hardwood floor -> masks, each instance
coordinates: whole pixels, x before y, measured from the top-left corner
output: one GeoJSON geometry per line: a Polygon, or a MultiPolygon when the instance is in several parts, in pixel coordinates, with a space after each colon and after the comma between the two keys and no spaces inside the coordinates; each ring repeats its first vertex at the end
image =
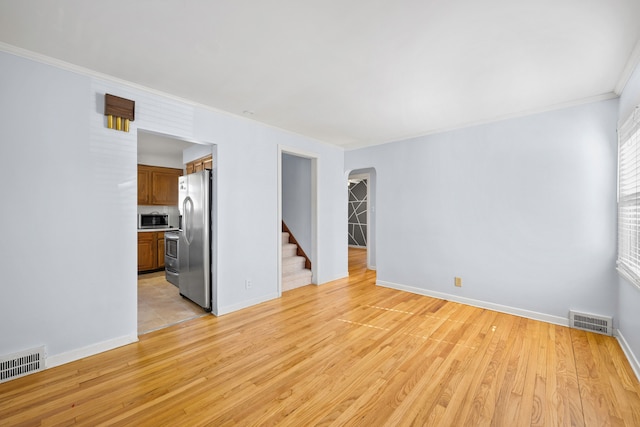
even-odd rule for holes
{"type": "Polygon", "coordinates": [[[518,426],[569,426],[640,425],[640,385],[614,338],[375,286],[375,272],[363,269],[362,252],[350,249],[351,277],[318,287],[311,285],[289,291],[282,298],[217,318],[212,316],[198,318],[141,336],[140,342],[0,385],[0,425],[88,425],[254,426],[271,425],[454,426],[473,425],[518,426]]]}

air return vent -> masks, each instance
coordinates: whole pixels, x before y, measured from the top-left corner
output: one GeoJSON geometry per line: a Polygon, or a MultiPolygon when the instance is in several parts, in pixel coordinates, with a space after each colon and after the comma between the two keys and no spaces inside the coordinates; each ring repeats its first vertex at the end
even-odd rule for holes
{"type": "Polygon", "coordinates": [[[44,369],[45,358],[44,355],[44,346],[13,354],[0,357],[0,383],[1,383],[20,377],[44,369]]]}
{"type": "Polygon", "coordinates": [[[574,328],[608,335],[612,335],[612,317],[602,316],[585,313],[570,311],[570,326],[574,328]]]}

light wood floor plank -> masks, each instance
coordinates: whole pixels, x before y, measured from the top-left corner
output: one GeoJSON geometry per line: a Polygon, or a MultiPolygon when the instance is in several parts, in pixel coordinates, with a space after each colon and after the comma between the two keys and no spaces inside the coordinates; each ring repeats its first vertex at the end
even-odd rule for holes
{"type": "Polygon", "coordinates": [[[142,335],[139,342],[0,385],[0,426],[88,425],[289,426],[483,426],[563,426],[640,425],[640,386],[616,339],[473,307],[375,286],[375,271],[365,270],[365,251],[350,248],[350,277],[320,286],[307,286],[285,292],[281,298],[220,317],[206,316],[142,335]]]}
{"type": "MultiPolygon", "coordinates": [[[[461,393],[462,390],[470,390],[472,379],[468,373],[478,368],[478,363],[490,344],[490,339],[487,339],[487,332],[491,324],[494,324],[497,313],[493,312],[482,311],[478,317],[470,317],[469,322],[465,327],[465,334],[458,344],[448,341],[450,353],[440,353],[439,357],[443,359],[442,368],[435,371],[428,372],[423,378],[423,382],[427,387],[417,388],[414,393],[413,411],[414,409],[413,423],[417,425],[445,425],[454,421],[456,415],[463,416],[458,410],[463,401],[468,398],[468,393],[461,393]],[[429,381],[432,375],[436,375],[437,381],[429,381]]],[[[394,414],[396,422],[402,423],[402,419],[394,414]]]]}
{"type": "Polygon", "coordinates": [[[558,418],[558,425],[584,426],[583,410],[578,381],[576,363],[576,359],[572,343],[570,329],[559,326],[555,326],[556,346],[555,345],[556,360],[555,369],[557,377],[558,387],[558,408],[556,415],[558,418]]]}
{"type": "Polygon", "coordinates": [[[619,426],[624,424],[618,415],[616,409],[617,403],[611,400],[612,394],[607,379],[602,377],[607,373],[608,369],[599,362],[599,356],[597,348],[594,348],[590,342],[594,334],[581,331],[571,331],[574,349],[576,358],[582,362],[577,364],[578,379],[580,386],[580,390],[584,417],[586,425],[612,425],[619,426]]]}

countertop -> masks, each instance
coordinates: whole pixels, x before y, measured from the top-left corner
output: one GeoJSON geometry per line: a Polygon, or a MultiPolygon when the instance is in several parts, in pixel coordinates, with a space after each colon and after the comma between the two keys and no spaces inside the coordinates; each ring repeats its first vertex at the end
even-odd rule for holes
{"type": "Polygon", "coordinates": [[[168,231],[176,231],[180,230],[176,227],[167,227],[165,228],[148,228],[138,229],[138,232],[156,232],[161,231],[165,232],[168,231]]]}

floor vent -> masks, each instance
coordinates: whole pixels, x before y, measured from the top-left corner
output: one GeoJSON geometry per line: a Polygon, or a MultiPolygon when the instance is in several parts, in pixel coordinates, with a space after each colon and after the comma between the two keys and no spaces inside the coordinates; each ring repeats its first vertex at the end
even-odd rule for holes
{"type": "Polygon", "coordinates": [[[570,314],[569,318],[571,327],[588,331],[595,332],[607,335],[612,335],[612,317],[602,316],[585,313],[570,311],[570,314]]]}
{"type": "Polygon", "coordinates": [[[44,368],[45,359],[44,354],[44,346],[9,355],[0,357],[0,383],[6,382],[13,379],[35,372],[45,369],[44,368]]]}

